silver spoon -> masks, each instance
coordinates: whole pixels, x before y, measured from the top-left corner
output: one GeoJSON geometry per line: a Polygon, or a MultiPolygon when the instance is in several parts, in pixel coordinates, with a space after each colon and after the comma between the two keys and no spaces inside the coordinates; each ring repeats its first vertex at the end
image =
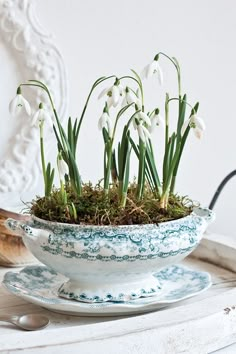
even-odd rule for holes
{"type": "Polygon", "coordinates": [[[32,331],[42,329],[46,327],[50,322],[50,321],[46,316],[39,314],[27,314],[25,315],[21,315],[17,316],[13,315],[4,315],[0,316],[0,321],[8,322],[13,324],[24,330],[32,331]]]}

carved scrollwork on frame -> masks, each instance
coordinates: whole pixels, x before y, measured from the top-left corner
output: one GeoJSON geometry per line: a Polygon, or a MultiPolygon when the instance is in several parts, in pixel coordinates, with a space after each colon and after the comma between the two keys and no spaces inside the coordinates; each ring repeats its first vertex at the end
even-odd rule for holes
{"type": "MultiPolygon", "coordinates": [[[[43,30],[36,17],[35,4],[34,0],[0,0],[0,37],[15,60],[22,76],[26,79],[30,79],[41,80],[49,87],[61,118],[66,114],[68,101],[67,82],[65,67],[62,57],[59,51],[52,41],[52,36],[43,30]]],[[[0,160],[0,193],[11,192],[22,192],[36,189],[39,179],[40,172],[39,155],[38,132],[37,128],[32,128],[27,117],[21,117],[18,123],[17,133],[9,139],[6,154],[0,160]]],[[[39,90],[27,90],[27,99],[37,102],[45,102],[45,96],[43,92],[39,90]]],[[[46,133],[45,142],[49,142],[52,131],[46,133]]]]}

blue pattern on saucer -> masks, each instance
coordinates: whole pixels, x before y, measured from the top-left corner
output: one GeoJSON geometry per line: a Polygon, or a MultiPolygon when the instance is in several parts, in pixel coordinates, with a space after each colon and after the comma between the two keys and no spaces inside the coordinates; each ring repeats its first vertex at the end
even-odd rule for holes
{"type": "Polygon", "coordinates": [[[211,278],[209,273],[191,269],[181,265],[172,265],[162,270],[155,274],[157,278],[162,286],[162,290],[157,296],[146,298],[140,298],[135,300],[118,302],[113,302],[93,303],[93,304],[70,300],[58,297],[57,293],[58,289],[62,282],[67,279],[63,276],[58,274],[54,271],[44,266],[38,265],[34,266],[28,266],[19,272],[9,272],[5,274],[3,284],[10,292],[27,300],[52,310],[77,315],[81,314],[88,315],[107,315],[140,313],[154,310],[185,299],[198,294],[207,289],[211,286],[211,278]]]}

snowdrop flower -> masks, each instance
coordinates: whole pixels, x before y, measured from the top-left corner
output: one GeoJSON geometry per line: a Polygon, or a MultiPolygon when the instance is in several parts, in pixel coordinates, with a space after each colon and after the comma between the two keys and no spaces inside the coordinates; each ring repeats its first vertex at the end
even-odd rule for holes
{"type": "Polygon", "coordinates": [[[18,116],[22,111],[23,108],[29,116],[31,113],[31,108],[29,102],[22,96],[21,91],[21,87],[18,87],[16,96],[13,98],[9,105],[9,110],[11,115],[16,116],[18,116]]]}
{"type": "Polygon", "coordinates": [[[124,97],[122,104],[122,106],[128,105],[132,103],[133,103],[137,104],[136,103],[139,99],[135,93],[128,87],[126,87],[124,97]]]}
{"type": "Polygon", "coordinates": [[[103,113],[99,119],[98,124],[98,126],[99,130],[103,130],[101,129],[106,128],[108,132],[110,138],[112,136],[113,128],[111,119],[107,111],[107,106],[105,106],[103,113]]]}
{"type": "Polygon", "coordinates": [[[107,104],[110,109],[111,106],[116,107],[119,103],[124,94],[124,89],[122,85],[120,83],[118,79],[116,79],[115,83],[111,87],[103,89],[101,92],[98,97],[98,99],[99,99],[106,95],[107,96],[107,104]]]}
{"type": "Polygon", "coordinates": [[[57,159],[58,170],[60,178],[61,181],[67,173],[68,175],[69,173],[68,166],[64,160],[63,159],[61,153],[59,153],[57,159]]]}
{"type": "Polygon", "coordinates": [[[133,121],[133,125],[136,130],[139,123],[142,123],[140,124],[146,123],[146,124],[149,128],[151,125],[151,121],[148,115],[143,112],[138,112],[134,117],[133,121]]]}
{"type": "Polygon", "coordinates": [[[164,118],[160,115],[159,110],[160,109],[156,109],[154,113],[155,114],[150,117],[151,119],[151,126],[148,128],[150,133],[152,133],[157,125],[158,126],[164,125],[164,118]]]}
{"type": "Polygon", "coordinates": [[[183,124],[181,131],[181,135],[183,136],[185,132],[187,127],[193,128],[193,131],[196,137],[199,139],[202,137],[204,130],[205,132],[206,127],[204,122],[202,118],[194,114],[183,124]]]}
{"type": "Polygon", "coordinates": [[[143,124],[139,123],[138,125],[137,123],[137,128],[138,134],[140,138],[143,142],[144,143],[146,143],[150,138],[151,140],[151,136],[148,130],[143,124]]]}
{"type": "Polygon", "coordinates": [[[32,121],[32,125],[35,126],[39,125],[40,123],[45,121],[52,127],[53,124],[52,121],[51,117],[48,111],[45,109],[44,108],[42,103],[39,104],[39,109],[37,110],[33,116],[32,121]]]}
{"type": "Polygon", "coordinates": [[[159,56],[160,55],[156,55],[154,59],[151,63],[144,67],[143,71],[142,72],[142,77],[148,79],[154,75],[155,74],[157,74],[160,85],[162,85],[163,81],[163,73],[161,68],[158,62],[159,56]]]}
{"type": "Polygon", "coordinates": [[[141,111],[142,107],[142,97],[141,92],[139,87],[136,91],[137,98],[136,103],[136,104],[139,110],[140,109],[141,111]]]}

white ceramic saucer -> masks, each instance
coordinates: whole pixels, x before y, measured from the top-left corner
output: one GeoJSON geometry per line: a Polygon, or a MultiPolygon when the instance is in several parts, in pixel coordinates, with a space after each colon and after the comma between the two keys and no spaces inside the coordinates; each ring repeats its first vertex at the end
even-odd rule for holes
{"type": "Polygon", "coordinates": [[[196,295],[207,289],[211,286],[211,278],[208,272],[204,272],[196,271],[180,265],[172,265],[155,274],[162,286],[162,289],[158,295],[153,297],[141,298],[140,299],[117,303],[110,302],[98,303],[85,303],[58,297],[57,292],[58,288],[66,279],[65,277],[56,273],[52,270],[44,266],[39,265],[25,267],[21,272],[10,272],[6,273],[2,284],[12,293],[32,303],[36,304],[53,311],[72,315],[97,316],[105,316],[134,314],[157,310],[168,305],[196,295]]]}

